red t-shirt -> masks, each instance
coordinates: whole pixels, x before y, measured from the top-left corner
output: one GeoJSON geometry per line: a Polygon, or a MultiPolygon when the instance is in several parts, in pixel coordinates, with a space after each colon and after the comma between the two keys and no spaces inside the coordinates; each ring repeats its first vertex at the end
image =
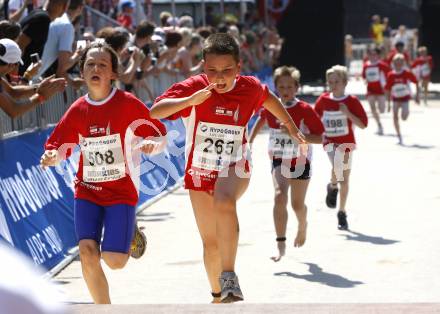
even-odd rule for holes
{"type": "MultiPolygon", "coordinates": [[[[268,125],[270,129],[269,150],[269,154],[272,159],[291,159],[291,167],[294,167],[299,159],[291,155],[298,155],[298,145],[297,141],[291,138],[288,134],[280,132],[280,121],[275,116],[265,109],[260,114],[261,119],[266,119],[268,125]],[[294,149],[292,144],[296,144],[294,149]],[[293,154],[288,151],[293,150],[293,154]]],[[[285,104],[285,108],[303,134],[309,134],[322,135],[324,131],[324,127],[319,117],[313,108],[307,103],[297,99],[295,99],[285,104]]],[[[309,163],[312,161],[312,146],[309,145],[307,158],[306,162],[309,163]]]]}
{"type": "Polygon", "coordinates": [[[411,67],[413,71],[418,78],[429,79],[430,79],[431,74],[433,67],[433,63],[432,56],[428,56],[424,57],[419,57],[415,59],[411,67]]]}
{"type": "Polygon", "coordinates": [[[383,95],[384,91],[383,87],[385,87],[387,74],[390,70],[389,66],[386,63],[381,61],[374,63],[368,61],[363,64],[362,76],[367,82],[367,95],[383,95]]]}
{"type": "MultiPolygon", "coordinates": [[[[234,87],[228,92],[220,94],[212,89],[212,96],[199,105],[187,108],[168,117],[168,119],[182,118],[186,126],[186,155],[185,188],[196,190],[213,191],[219,171],[239,161],[245,161],[249,151],[247,143],[247,133],[246,126],[251,117],[262,105],[267,98],[269,93],[268,88],[256,78],[251,76],[237,76],[234,87]]],[[[209,82],[205,73],[187,79],[170,87],[164,94],[156,99],[154,103],[167,98],[181,98],[190,96],[195,92],[208,86],[209,82]]],[[[249,164],[245,163],[247,169],[249,164]]]]}
{"type": "MultiPolygon", "coordinates": [[[[392,66],[392,61],[395,55],[399,53],[396,49],[392,49],[389,53],[386,59],[387,63],[391,66],[392,66]]],[[[408,67],[410,64],[410,57],[407,51],[404,51],[400,54],[403,54],[404,57],[407,65],[408,67]]]]}
{"type": "Polygon", "coordinates": [[[411,99],[411,95],[410,82],[417,84],[417,80],[414,74],[409,71],[405,69],[398,73],[393,70],[388,74],[387,79],[387,83],[385,87],[386,90],[391,92],[391,96],[393,100],[398,101],[407,101],[411,99]]]}
{"type": "Polygon", "coordinates": [[[45,149],[58,149],[61,156],[67,159],[72,149],[63,152],[62,144],[81,145],[81,156],[75,182],[75,198],[84,199],[105,206],[124,203],[135,207],[138,200],[138,193],[129,172],[127,151],[125,149],[126,134],[128,129],[134,130],[134,135],[142,138],[166,135],[166,129],[160,121],[150,118],[148,108],[132,94],[114,88],[108,98],[100,102],[95,102],[89,99],[88,95],[82,97],[75,101],[61,119],[45,144],[45,149]],[[135,120],[140,126],[136,128],[133,124],[135,120]]]}
{"type": "Polygon", "coordinates": [[[315,110],[320,117],[325,129],[324,138],[323,142],[324,146],[330,143],[339,144],[356,144],[352,121],[344,114],[339,109],[339,104],[345,104],[350,112],[361,120],[363,124],[368,125],[368,118],[364,109],[357,97],[349,95],[339,98],[335,98],[329,93],[324,93],[317,99],[315,106],[315,110]]]}
{"type": "Polygon", "coordinates": [[[126,14],[122,14],[117,17],[117,22],[122,26],[127,28],[131,28],[132,26],[132,17],[130,15],[126,14]]]}

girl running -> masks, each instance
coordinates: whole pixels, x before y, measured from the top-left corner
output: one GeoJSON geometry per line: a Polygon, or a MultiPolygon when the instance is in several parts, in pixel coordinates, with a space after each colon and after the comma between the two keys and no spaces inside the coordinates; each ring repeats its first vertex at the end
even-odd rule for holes
{"type": "Polygon", "coordinates": [[[415,73],[417,79],[421,84],[423,91],[424,99],[424,104],[427,105],[428,91],[428,86],[431,78],[431,74],[433,70],[433,63],[432,56],[428,55],[428,49],[424,46],[418,47],[418,57],[414,61],[412,65],[413,73],[415,73]]]}
{"type": "Polygon", "coordinates": [[[380,60],[381,50],[377,46],[376,48],[370,49],[368,55],[368,60],[363,65],[362,75],[367,84],[367,99],[370,105],[372,114],[378,125],[378,134],[383,136],[383,126],[380,120],[380,113],[384,113],[386,103],[384,87],[386,83],[386,79],[387,75],[390,70],[389,66],[384,62],[380,60]]]}
{"type": "Polygon", "coordinates": [[[419,86],[416,78],[413,73],[405,68],[405,57],[401,54],[396,54],[393,59],[394,70],[389,73],[387,77],[387,83],[385,87],[388,97],[389,104],[388,105],[388,110],[389,112],[391,107],[390,103],[392,98],[393,104],[393,119],[398,139],[398,144],[401,145],[403,144],[399,121],[399,112],[401,109],[401,117],[403,121],[407,120],[409,113],[409,101],[411,98],[410,82],[416,84],[416,95],[415,100],[418,105],[419,103],[419,86]]]}
{"type": "Polygon", "coordinates": [[[165,147],[165,126],[160,122],[150,118],[148,109],[142,102],[129,93],[114,88],[111,83],[117,79],[118,59],[116,52],[107,44],[96,43],[87,48],[80,62],[80,69],[88,88],[88,94],[74,102],[58,123],[45,145],[45,151],[41,158],[41,166],[54,166],[63,159],[68,157],[72,149],[80,144],[81,154],[75,185],[74,219],[76,235],[79,242],[79,251],[83,275],[94,302],[98,304],[110,303],[109,288],[107,280],[100,263],[101,257],[111,269],[119,269],[125,266],[129,257],[130,247],[135,231],[135,206],[138,201],[138,193],[135,184],[136,178],[131,176],[129,156],[133,155],[140,149],[145,155],[160,152],[165,147]],[[103,226],[104,233],[101,241],[103,226]]]}

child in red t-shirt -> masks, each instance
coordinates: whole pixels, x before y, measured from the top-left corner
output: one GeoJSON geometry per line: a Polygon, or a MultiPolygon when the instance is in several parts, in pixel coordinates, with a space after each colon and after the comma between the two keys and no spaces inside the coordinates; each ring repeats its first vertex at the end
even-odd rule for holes
{"type": "Polygon", "coordinates": [[[75,181],[75,193],[74,216],[75,230],[79,245],[79,251],[83,275],[93,299],[96,304],[110,303],[109,287],[100,262],[101,257],[111,269],[119,269],[124,267],[130,256],[139,257],[137,245],[146,246],[140,241],[143,237],[135,225],[135,206],[139,200],[136,185],[137,178],[132,174],[136,161],[130,159],[139,150],[146,154],[159,153],[165,146],[165,127],[160,121],[150,118],[148,108],[132,94],[113,88],[112,83],[117,77],[119,60],[116,53],[108,44],[96,43],[86,49],[80,63],[81,72],[88,88],[88,94],[75,101],[61,119],[46,142],[45,151],[41,158],[42,167],[53,166],[67,157],[76,146],[80,145],[81,153],[78,170],[75,181]]]}
{"type": "MultiPolygon", "coordinates": [[[[307,156],[301,156],[298,147],[298,143],[288,135],[278,119],[264,108],[256,122],[250,137],[250,144],[267,121],[270,129],[269,155],[272,160],[272,175],[275,193],[273,212],[278,252],[272,259],[277,263],[285,255],[286,245],[286,233],[288,213],[287,209],[288,193],[290,187],[292,198],[291,203],[298,221],[298,227],[293,247],[300,247],[306,242],[307,216],[307,207],[304,203],[311,175],[312,149],[310,144],[307,156]]],[[[285,108],[295,123],[300,129],[309,143],[322,143],[322,136],[324,128],[320,119],[312,107],[307,103],[296,98],[296,94],[300,86],[300,72],[294,67],[281,66],[275,70],[273,77],[277,92],[285,108]]]]}
{"type": "Polygon", "coordinates": [[[288,131],[289,135],[298,139],[299,143],[305,143],[304,137],[277,98],[255,77],[239,75],[241,64],[239,57],[239,46],[233,37],[224,33],[215,33],[206,39],[202,53],[204,62],[204,74],[194,76],[174,85],[155,101],[151,111],[151,117],[173,119],[182,118],[185,122],[187,135],[186,150],[187,154],[185,174],[185,187],[189,190],[190,198],[203,243],[205,265],[214,298],[213,302],[221,302],[225,303],[244,300],[235,271],[235,259],[237,251],[239,227],[236,210],[236,203],[246,190],[249,183],[250,173],[250,154],[246,133],[246,126],[252,116],[262,105],[281,120],[288,131]]]}
{"type": "Polygon", "coordinates": [[[345,66],[335,65],[326,72],[327,81],[330,91],[321,95],[315,105],[315,110],[321,118],[325,129],[323,144],[332,164],[331,181],[327,188],[326,205],[331,208],[336,208],[338,191],[338,182],[340,186],[340,195],[339,210],[337,214],[338,222],[338,228],[341,230],[348,230],[348,225],[346,211],[346,204],[349,188],[349,179],[353,154],[356,144],[354,133],[353,125],[357,126],[362,129],[366,128],[368,123],[368,118],[359,100],[354,96],[344,94],[348,79],[347,70],[345,66]]]}
{"type": "Polygon", "coordinates": [[[433,63],[432,56],[428,54],[427,46],[422,46],[418,48],[418,57],[414,61],[411,67],[412,67],[413,72],[416,76],[417,80],[421,83],[424,95],[424,104],[427,105],[428,90],[428,86],[431,78],[431,74],[434,66],[433,63]]]}
{"type": "Polygon", "coordinates": [[[381,49],[376,47],[368,51],[368,59],[363,64],[362,76],[366,82],[367,86],[367,99],[370,105],[372,114],[378,125],[378,134],[383,136],[383,127],[380,118],[380,113],[384,113],[386,103],[384,87],[386,83],[386,79],[387,75],[390,70],[389,66],[384,62],[380,60],[381,49]],[[378,109],[376,106],[377,103],[378,109]]]}
{"type": "Polygon", "coordinates": [[[405,121],[409,115],[409,101],[411,98],[410,82],[416,84],[416,89],[417,89],[415,101],[419,105],[419,87],[417,83],[417,79],[413,73],[405,68],[405,57],[401,54],[396,54],[393,59],[394,70],[390,72],[387,77],[387,82],[385,88],[387,92],[387,97],[389,102],[388,107],[388,112],[390,109],[390,101],[393,100],[393,118],[394,124],[398,138],[398,142],[401,146],[403,143],[399,121],[399,112],[401,109],[401,118],[405,121]]]}

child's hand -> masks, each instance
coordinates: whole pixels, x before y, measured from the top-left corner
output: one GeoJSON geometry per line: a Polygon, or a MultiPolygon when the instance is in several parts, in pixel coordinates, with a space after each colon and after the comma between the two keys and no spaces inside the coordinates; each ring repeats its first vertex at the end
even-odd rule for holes
{"type": "Polygon", "coordinates": [[[212,95],[211,89],[212,90],[216,85],[215,83],[211,83],[211,84],[204,88],[196,92],[191,96],[189,101],[191,105],[192,106],[196,106],[202,103],[212,95]]]}
{"type": "Polygon", "coordinates": [[[40,163],[43,168],[44,169],[49,166],[54,166],[57,164],[58,160],[58,151],[56,150],[46,150],[42,156],[41,155],[40,163]]]}
{"type": "Polygon", "coordinates": [[[149,154],[153,153],[160,144],[158,142],[151,140],[146,139],[142,141],[140,148],[143,154],[149,154]]]}
{"type": "Polygon", "coordinates": [[[339,106],[339,110],[346,115],[350,114],[349,113],[349,111],[347,107],[344,103],[340,103],[339,106]]]}

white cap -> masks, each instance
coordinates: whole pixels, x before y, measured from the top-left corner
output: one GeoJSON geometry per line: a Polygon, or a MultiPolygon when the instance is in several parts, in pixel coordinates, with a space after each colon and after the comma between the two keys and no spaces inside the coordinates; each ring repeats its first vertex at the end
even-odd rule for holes
{"type": "Polygon", "coordinates": [[[5,49],[3,54],[3,48],[0,48],[0,60],[8,64],[14,64],[19,62],[19,63],[23,64],[21,57],[22,52],[20,48],[16,42],[10,39],[4,38],[0,40],[0,45],[2,45],[5,49]]]}

